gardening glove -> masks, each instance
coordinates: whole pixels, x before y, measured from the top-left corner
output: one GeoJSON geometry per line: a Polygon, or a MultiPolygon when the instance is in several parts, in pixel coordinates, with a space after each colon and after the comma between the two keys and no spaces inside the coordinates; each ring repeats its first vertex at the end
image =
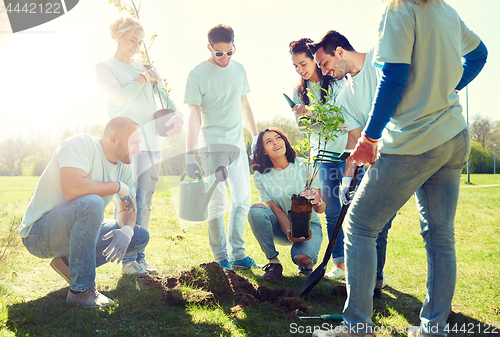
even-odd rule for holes
{"type": "Polygon", "coordinates": [[[258,137],[258,134],[254,134],[252,137],[251,151],[250,158],[252,161],[253,159],[254,153],[258,137]]]}
{"type": "Polygon", "coordinates": [[[317,190],[308,189],[308,190],[301,192],[300,195],[303,196],[308,199],[310,203],[317,206],[321,206],[323,203],[323,201],[320,195],[317,190]]]}
{"type": "Polygon", "coordinates": [[[173,129],[170,130],[166,132],[166,136],[173,137],[177,135],[182,131],[182,127],[184,123],[182,119],[178,115],[174,115],[164,124],[167,128],[171,125],[173,125],[173,129]]]}
{"type": "Polygon", "coordinates": [[[102,253],[106,258],[107,262],[115,262],[120,263],[122,260],[127,250],[134,232],[134,230],[129,226],[126,225],[121,228],[113,230],[106,233],[101,239],[106,240],[113,238],[112,242],[108,246],[102,253]]]}
{"type": "Polygon", "coordinates": [[[186,161],[186,173],[190,178],[195,179],[196,179],[196,172],[200,172],[199,173],[201,176],[202,172],[201,168],[195,158],[195,157],[194,153],[186,153],[185,159],[186,161]]]}
{"type": "Polygon", "coordinates": [[[342,202],[344,205],[348,205],[351,201],[352,200],[357,189],[357,185],[354,191],[349,192],[349,188],[352,180],[352,177],[348,176],[344,176],[342,179],[341,186],[340,194],[342,202]]]}
{"type": "Polygon", "coordinates": [[[353,151],[350,156],[351,158],[358,166],[368,164],[372,164],[376,160],[379,140],[375,140],[368,137],[366,135],[363,131],[362,136],[359,138],[354,150],[353,151]]]}
{"type": "Polygon", "coordinates": [[[121,200],[123,202],[127,202],[126,206],[125,207],[128,212],[132,212],[130,211],[136,212],[137,207],[136,206],[135,197],[131,194],[129,186],[119,181],[118,180],[119,185],[119,189],[117,193],[116,193],[121,200]]]}

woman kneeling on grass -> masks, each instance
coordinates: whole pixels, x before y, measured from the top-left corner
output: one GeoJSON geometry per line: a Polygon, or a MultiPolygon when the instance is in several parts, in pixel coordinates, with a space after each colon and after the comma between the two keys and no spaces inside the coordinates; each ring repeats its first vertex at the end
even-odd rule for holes
{"type": "Polygon", "coordinates": [[[293,262],[299,266],[299,275],[309,275],[317,261],[317,257],[323,237],[320,219],[317,213],[323,213],[325,209],[325,204],[321,198],[319,182],[314,180],[310,190],[303,191],[306,181],[307,174],[305,165],[301,165],[302,160],[296,157],[296,153],[285,134],[276,128],[269,128],[259,133],[254,152],[252,167],[254,171],[254,182],[259,194],[262,203],[252,205],[248,215],[248,219],[253,233],[270,262],[263,268],[266,273],[262,276],[266,280],[275,280],[282,274],[283,268],[278,258],[279,253],[275,248],[275,243],[282,245],[291,245],[291,255],[293,262]],[[311,217],[311,231],[309,237],[293,238],[290,233],[290,226],[287,214],[291,207],[291,198],[292,194],[299,194],[308,198],[313,206],[311,217]]]}

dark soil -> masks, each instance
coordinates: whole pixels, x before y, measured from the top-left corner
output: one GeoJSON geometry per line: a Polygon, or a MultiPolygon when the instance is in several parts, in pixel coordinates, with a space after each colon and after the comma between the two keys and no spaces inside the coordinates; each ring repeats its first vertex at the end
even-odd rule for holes
{"type": "Polygon", "coordinates": [[[292,213],[310,213],[312,210],[313,205],[310,203],[309,199],[299,195],[293,194],[291,198],[292,203],[291,210],[292,213]]]}
{"type": "Polygon", "coordinates": [[[247,279],[231,271],[223,270],[215,261],[207,264],[202,264],[182,273],[176,277],[168,277],[154,276],[142,281],[147,285],[160,289],[164,301],[171,306],[184,306],[189,303],[195,303],[205,305],[214,305],[218,303],[225,302],[237,303],[230,310],[234,312],[246,307],[253,307],[259,305],[268,305],[273,307],[274,312],[288,316],[296,309],[304,312],[308,309],[304,301],[300,299],[295,291],[288,287],[284,289],[273,289],[263,286],[255,286],[247,279]]]}

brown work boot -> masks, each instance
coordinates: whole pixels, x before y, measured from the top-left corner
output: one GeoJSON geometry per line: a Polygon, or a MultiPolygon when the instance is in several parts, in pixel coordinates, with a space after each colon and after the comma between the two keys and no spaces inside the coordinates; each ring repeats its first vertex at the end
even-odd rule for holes
{"type": "Polygon", "coordinates": [[[70,284],[70,283],[69,262],[67,257],[63,257],[57,257],[53,259],[50,263],[50,266],[62,277],[70,284]]]}
{"type": "Polygon", "coordinates": [[[68,290],[66,302],[70,304],[74,304],[86,308],[93,308],[106,307],[114,304],[114,301],[108,298],[97,291],[95,287],[89,287],[86,291],[80,292],[76,294],[68,290]]]}

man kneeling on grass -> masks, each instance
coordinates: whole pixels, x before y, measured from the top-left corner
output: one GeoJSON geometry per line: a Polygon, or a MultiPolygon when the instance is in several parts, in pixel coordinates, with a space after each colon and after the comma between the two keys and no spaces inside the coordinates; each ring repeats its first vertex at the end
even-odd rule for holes
{"type": "Polygon", "coordinates": [[[83,134],[74,135],[68,138],[57,148],[42,175],[18,231],[27,250],[32,254],[40,258],[54,258],[50,265],[71,285],[65,302],[86,307],[105,307],[115,303],[97,291],[95,285],[96,268],[108,262],[119,262],[126,256],[139,252],[147,245],[149,238],[148,231],[136,225],[136,210],[132,170],[130,166],[131,158],[140,151],[139,146],[141,135],[138,124],[125,117],[116,117],[106,125],[102,139],[83,134]],[[117,205],[117,217],[112,220],[104,220],[104,210],[114,194],[117,205]]]}

